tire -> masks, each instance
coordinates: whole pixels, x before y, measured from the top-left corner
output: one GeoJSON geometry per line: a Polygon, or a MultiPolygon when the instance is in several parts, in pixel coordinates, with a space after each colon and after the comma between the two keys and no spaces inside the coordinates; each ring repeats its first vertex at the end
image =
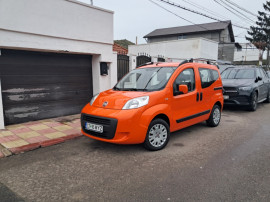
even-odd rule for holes
{"type": "Polygon", "coordinates": [[[249,108],[248,106],[249,111],[256,111],[258,102],[258,96],[257,92],[253,92],[251,96],[251,100],[249,108]]]}
{"type": "Polygon", "coordinates": [[[170,136],[170,129],[168,123],[162,119],[154,119],[150,124],[148,128],[148,129],[144,143],[144,146],[147,150],[154,151],[160,150],[164,148],[167,144],[169,140],[170,136]]]}
{"type": "Polygon", "coordinates": [[[211,113],[209,118],[206,122],[208,126],[213,127],[217,127],[219,125],[221,118],[221,110],[219,105],[214,105],[214,106],[211,113]]]}
{"type": "Polygon", "coordinates": [[[270,89],[269,89],[266,101],[265,100],[266,103],[270,103],[270,89]]]}

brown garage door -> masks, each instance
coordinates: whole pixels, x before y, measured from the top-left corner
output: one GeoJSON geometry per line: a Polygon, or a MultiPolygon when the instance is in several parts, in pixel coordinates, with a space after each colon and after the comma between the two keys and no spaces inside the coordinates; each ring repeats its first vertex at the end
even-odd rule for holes
{"type": "Polygon", "coordinates": [[[8,50],[2,49],[0,59],[0,72],[5,122],[6,125],[42,119],[55,117],[79,113],[84,105],[89,102],[93,94],[92,81],[92,56],[78,55],[36,52],[16,50],[8,50]]]}

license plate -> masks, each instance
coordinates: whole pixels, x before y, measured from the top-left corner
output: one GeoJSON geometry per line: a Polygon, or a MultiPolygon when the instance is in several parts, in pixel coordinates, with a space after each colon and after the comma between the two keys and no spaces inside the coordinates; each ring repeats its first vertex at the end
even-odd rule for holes
{"type": "Polygon", "coordinates": [[[223,95],[224,99],[225,100],[229,99],[229,95],[223,95]]]}
{"type": "Polygon", "coordinates": [[[94,124],[86,122],[85,125],[85,129],[88,130],[100,133],[103,133],[103,126],[101,125],[94,124]]]}

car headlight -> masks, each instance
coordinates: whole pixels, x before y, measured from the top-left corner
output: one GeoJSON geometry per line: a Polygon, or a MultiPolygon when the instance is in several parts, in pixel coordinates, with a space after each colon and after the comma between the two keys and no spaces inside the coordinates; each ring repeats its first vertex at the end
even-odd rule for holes
{"type": "Polygon", "coordinates": [[[122,109],[134,109],[139,108],[148,104],[149,100],[149,96],[143,96],[145,97],[140,97],[132,99],[128,101],[127,102],[122,109]]]}
{"type": "Polygon", "coordinates": [[[97,95],[96,95],[91,99],[90,103],[91,107],[92,105],[96,99],[99,95],[98,93],[97,95]]]}
{"type": "Polygon", "coordinates": [[[252,88],[253,87],[239,87],[239,91],[250,91],[252,88]]]}

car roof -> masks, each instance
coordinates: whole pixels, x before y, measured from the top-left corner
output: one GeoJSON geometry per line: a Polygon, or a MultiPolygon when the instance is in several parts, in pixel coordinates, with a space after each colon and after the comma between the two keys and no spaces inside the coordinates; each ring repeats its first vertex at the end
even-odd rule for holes
{"type": "Polygon", "coordinates": [[[258,68],[260,67],[252,66],[231,66],[227,68],[224,70],[224,71],[228,69],[253,69],[258,68]]]}
{"type": "Polygon", "coordinates": [[[203,67],[208,67],[212,68],[216,69],[214,68],[218,69],[217,66],[209,64],[201,63],[194,63],[196,62],[188,63],[184,63],[184,64],[172,62],[158,62],[156,63],[152,63],[143,65],[138,67],[139,68],[152,68],[167,67],[177,67],[188,64],[199,64],[203,67]]]}

